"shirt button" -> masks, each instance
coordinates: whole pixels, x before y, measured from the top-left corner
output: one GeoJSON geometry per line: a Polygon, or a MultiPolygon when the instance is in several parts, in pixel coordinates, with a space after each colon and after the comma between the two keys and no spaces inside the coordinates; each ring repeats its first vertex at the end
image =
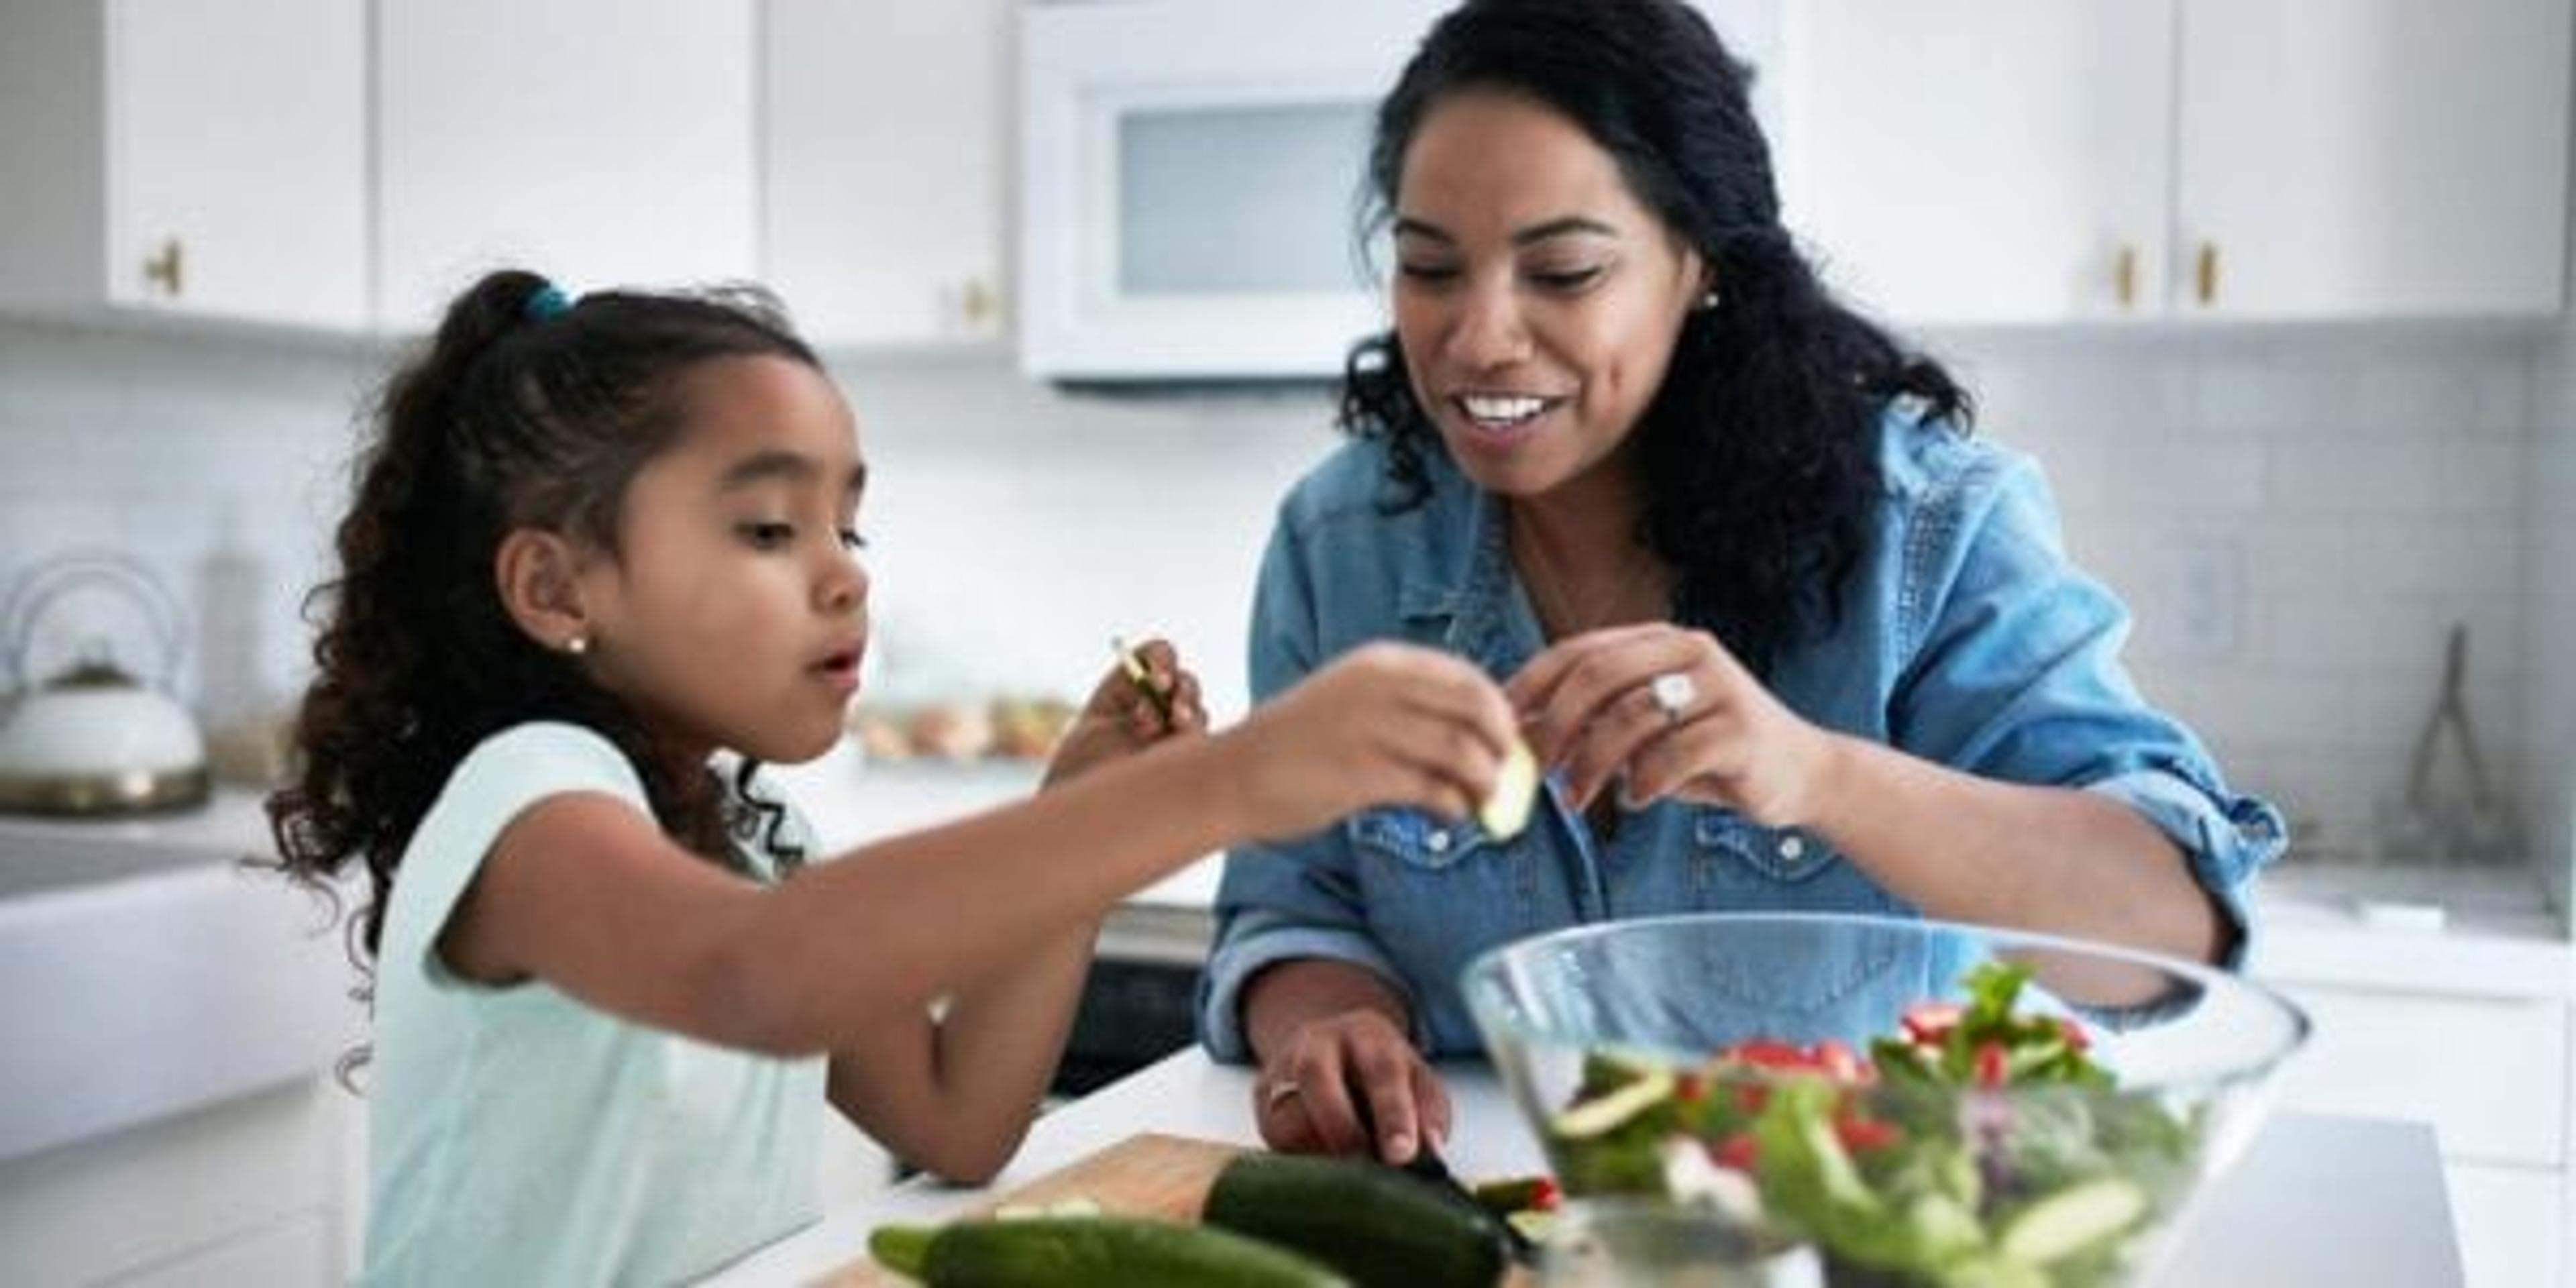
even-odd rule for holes
{"type": "Polygon", "coordinates": [[[1805,846],[1802,838],[1796,835],[1790,835],[1783,838],[1777,846],[1777,853],[1783,860],[1794,860],[1801,858],[1805,851],[1805,846]]]}
{"type": "Polygon", "coordinates": [[[1449,847],[1451,839],[1448,830],[1435,830],[1425,836],[1425,843],[1428,850],[1435,855],[1445,853],[1449,847]]]}

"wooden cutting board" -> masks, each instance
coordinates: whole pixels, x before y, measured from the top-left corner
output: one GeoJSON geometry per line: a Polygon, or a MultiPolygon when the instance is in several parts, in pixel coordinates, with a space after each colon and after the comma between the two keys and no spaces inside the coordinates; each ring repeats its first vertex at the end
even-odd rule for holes
{"type": "MultiPolygon", "coordinates": [[[[1129,1137],[954,1215],[951,1219],[980,1218],[1005,1205],[1040,1205],[1078,1197],[1090,1199],[1106,1213],[1197,1223],[1207,1190],[1227,1161],[1244,1150],[1241,1146],[1210,1140],[1147,1132],[1129,1137]]],[[[831,1288],[893,1288],[915,1282],[864,1257],[834,1270],[818,1282],[831,1288]]]]}
{"type": "MultiPolygon", "coordinates": [[[[1214,1178],[1244,1147],[1219,1141],[1145,1132],[1131,1136],[959,1213],[948,1219],[980,1218],[1005,1205],[1040,1205],[1080,1197],[1096,1203],[1104,1213],[1196,1223],[1214,1178]]],[[[908,1288],[914,1281],[863,1256],[826,1274],[816,1283],[826,1288],[908,1288]]],[[[1527,1288],[1533,1281],[1526,1270],[1515,1268],[1506,1277],[1502,1288],[1527,1288]]]]}

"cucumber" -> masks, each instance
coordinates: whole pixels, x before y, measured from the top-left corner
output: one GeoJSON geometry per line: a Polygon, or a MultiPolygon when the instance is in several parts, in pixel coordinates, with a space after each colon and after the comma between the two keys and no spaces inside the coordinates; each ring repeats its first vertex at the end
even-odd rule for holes
{"type": "Polygon", "coordinates": [[[1499,841],[1510,840],[1524,830],[1534,802],[1538,783],[1538,769],[1534,755],[1525,742],[1515,738],[1506,758],[1500,767],[1495,785],[1490,795],[1478,807],[1477,815],[1480,826],[1492,838],[1499,841]]]}
{"type": "Polygon", "coordinates": [[[1367,1288],[1493,1288],[1504,1272],[1505,1234],[1492,1214],[1417,1177],[1375,1162],[1250,1152],[1226,1164],[1209,1191],[1203,1215],[1205,1223],[1309,1255],[1367,1288]]]}
{"type": "Polygon", "coordinates": [[[1190,1288],[1349,1288],[1348,1281],[1307,1257],[1217,1229],[1119,1216],[1041,1217],[1007,1220],[964,1220],[941,1227],[882,1226],[870,1233],[870,1253],[882,1264],[939,1288],[1113,1288],[1120,1285],[1151,1284],[1190,1288]]]}
{"type": "Polygon", "coordinates": [[[2095,1247],[2133,1227],[2147,1214],[2149,1202],[2137,1185],[2118,1177],[2103,1177],[2068,1188],[2034,1203],[2013,1218],[2001,1233],[1998,1247],[2006,1257],[2033,1265],[2044,1266],[2095,1247]]]}
{"type": "Polygon", "coordinates": [[[1585,1139],[1603,1135],[1674,1096],[1678,1085],[1670,1073],[1659,1068],[1645,1071],[1631,1082],[1558,1112],[1549,1124],[1556,1135],[1564,1139],[1585,1139]]]}

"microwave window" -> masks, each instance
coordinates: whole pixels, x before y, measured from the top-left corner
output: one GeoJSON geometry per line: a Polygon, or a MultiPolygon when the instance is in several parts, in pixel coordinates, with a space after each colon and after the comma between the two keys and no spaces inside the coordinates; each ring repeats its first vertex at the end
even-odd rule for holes
{"type": "Polygon", "coordinates": [[[1130,109],[1117,118],[1117,280],[1124,295],[1325,294],[1367,291],[1367,277],[1355,255],[1353,234],[1371,118],[1370,104],[1355,102],[1234,108],[1130,109]]]}

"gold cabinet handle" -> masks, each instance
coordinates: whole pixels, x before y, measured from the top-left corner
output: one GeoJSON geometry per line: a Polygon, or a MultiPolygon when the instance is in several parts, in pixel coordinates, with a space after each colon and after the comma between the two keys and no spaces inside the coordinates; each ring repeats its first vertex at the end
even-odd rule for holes
{"type": "Polygon", "coordinates": [[[182,294],[184,282],[184,258],[182,245],[175,237],[163,241],[156,252],[146,257],[142,268],[145,281],[158,287],[166,297],[177,298],[182,294]]]}
{"type": "Polygon", "coordinates": [[[2113,274],[2116,300],[2122,311],[2133,309],[2136,301],[2136,284],[2139,254],[2133,245],[2123,243],[2117,250],[2113,274]]]}
{"type": "Polygon", "coordinates": [[[2220,267],[2218,247],[2212,242],[2203,241],[2199,246],[2196,259],[2195,278],[2197,301],[2204,306],[2213,304],[2217,293],[2220,267]]]}

